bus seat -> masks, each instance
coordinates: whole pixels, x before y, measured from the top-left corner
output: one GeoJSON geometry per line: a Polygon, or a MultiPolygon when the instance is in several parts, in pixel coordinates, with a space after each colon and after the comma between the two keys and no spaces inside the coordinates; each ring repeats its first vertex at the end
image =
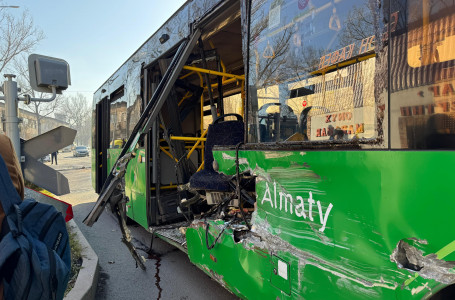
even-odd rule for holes
{"type": "Polygon", "coordinates": [[[236,145],[241,142],[243,142],[244,136],[244,128],[243,119],[240,115],[234,114],[227,114],[216,118],[212,125],[209,125],[205,146],[204,161],[204,169],[194,174],[190,179],[190,187],[195,189],[202,190],[202,189],[206,190],[229,191],[230,189],[229,182],[231,177],[217,172],[213,168],[213,154],[212,150],[215,145],[221,146],[236,145]],[[230,121],[218,122],[228,116],[232,116],[232,115],[236,116],[238,120],[234,121],[230,121]]]}

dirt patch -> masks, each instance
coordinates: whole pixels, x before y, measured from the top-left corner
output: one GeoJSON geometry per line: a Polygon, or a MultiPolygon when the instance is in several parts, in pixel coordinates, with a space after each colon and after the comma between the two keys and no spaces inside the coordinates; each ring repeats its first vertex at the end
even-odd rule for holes
{"type": "Polygon", "coordinates": [[[71,265],[70,278],[65,293],[65,297],[69,291],[73,288],[77,279],[77,277],[81,268],[83,260],[82,253],[82,248],[77,239],[77,234],[71,230],[71,229],[68,225],[67,228],[69,235],[70,240],[71,258],[71,265]]]}

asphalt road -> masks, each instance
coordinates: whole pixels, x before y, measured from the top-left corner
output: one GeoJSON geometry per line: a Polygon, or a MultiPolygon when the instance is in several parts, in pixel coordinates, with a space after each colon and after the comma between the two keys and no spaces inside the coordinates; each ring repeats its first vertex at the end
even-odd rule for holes
{"type": "MultiPolygon", "coordinates": [[[[103,213],[93,227],[89,228],[81,223],[98,198],[91,185],[91,161],[90,157],[76,158],[72,157],[72,153],[58,153],[58,165],[53,165],[46,163],[65,175],[69,181],[71,193],[59,198],[73,205],[74,219],[84,235],[98,256],[101,269],[97,290],[96,299],[179,299],[183,300],[196,299],[238,299],[222,287],[190,262],[186,254],[174,247],[158,239],[153,242],[154,256],[148,258],[144,251],[140,253],[147,258],[146,264],[147,270],[143,271],[135,266],[135,262],[126,247],[121,241],[121,232],[113,215],[107,211],[103,213]]],[[[135,245],[139,249],[147,249],[150,244],[151,234],[139,226],[131,225],[130,229],[133,233],[135,245]]]]}

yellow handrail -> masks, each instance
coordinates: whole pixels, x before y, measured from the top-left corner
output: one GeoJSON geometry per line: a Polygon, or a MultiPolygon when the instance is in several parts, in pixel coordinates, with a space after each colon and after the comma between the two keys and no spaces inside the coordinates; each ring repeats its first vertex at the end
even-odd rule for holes
{"type": "MultiPolygon", "coordinates": [[[[167,144],[167,140],[165,139],[160,139],[160,142],[166,142],[167,144]]],[[[192,143],[195,141],[185,141],[185,143],[192,143]]],[[[193,147],[191,146],[190,146],[188,147],[193,147]]]]}
{"type": "MultiPolygon", "coordinates": [[[[173,189],[177,188],[177,185],[169,185],[165,186],[161,186],[160,189],[160,190],[163,189],[173,189]]],[[[150,190],[157,190],[155,189],[157,188],[154,187],[150,188],[150,190]]]]}
{"type": "MultiPolygon", "coordinates": [[[[191,155],[197,147],[201,141],[202,140],[198,140],[193,147],[189,152],[187,156],[187,159],[189,159],[191,155]]],[[[203,137],[207,134],[208,130],[208,127],[203,133],[201,136],[201,138],[205,138],[203,137]]]]}
{"type": "MultiPolygon", "coordinates": [[[[243,81],[242,82],[242,91],[244,86],[245,76],[243,75],[238,75],[230,74],[226,72],[226,68],[223,62],[224,61],[220,61],[222,68],[223,72],[216,71],[190,66],[185,66],[182,68],[191,71],[186,74],[181,76],[180,79],[183,79],[192,75],[196,73],[200,79],[200,87],[204,88],[205,91],[209,87],[204,87],[203,80],[201,73],[205,73],[219,76],[223,76],[222,80],[222,84],[228,84],[233,83],[239,80],[243,81]],[[231,78],[226,80],[225,78],[231,78]]],[[[187,155],[187,159],[189,159],[194,150],[198,148],[202,149],[202,162],[200,166],[197,171],[199,171],[203,168],[204,164],[204,143],[207,139],[203,137],[207,134],[208,128],[204,131],[204,99],[202,94],[200,99],[201,105],[201,118],[200,129],[204,133],[199,137],[187,137],[171,136],[170,138],[171,140],[190,141],[196,141],[195,145],[191,149],[187,155]]],[[[183,101],[188,98],[189,92],[187,92],[178,105],[180,106],[183,101]]],[[[164,148],[160,147],[163,152],[164,152],[169,156],[177,161],[177,160],[170,155],[164,148]]],[[[243,110],[244,104],[244,95],[242,98],[242,116],[244,112],[243,110]]],[[[218,83],[211,85],[212,89],[218,87],[218,83]]],[[[213,43],[211,43],[212,48],[214,48],[213,43]]]]}
{"type": "Polygon", "coordinates": [[[188,91],[185,95],[180,101],[178,104],[179,107],[183,102],[184,100],[190,98],[192,96],[191,92],[188,91]]]}
{"type": "Polygon", "coordinates": [[[175,136],[170,136],[171,141],[172,140],[189,141],[206,141],[206,138],[200,137],[191,137],[175,136]]]}
{"type": "MultiPolygon", "coordinates": [[[[200,101],[200,131],[202,132],[204,129],[204,98],[203,94],[201,94],[200,101]]],[[[201,152],[202,162],[204,161],[204,150],[205,152],[204,142],[201,142],[202,148],[201,152]]],[[[200,87],[203,88],[204,86],[203,82],[203,78],[200,72],[197,72],[198,75],[200,79],[200,87]]]]}
{"type": "Polygon", "coordinates": [[[196,73],[197,72],[193,71],[188,73],[184,75],[183,74],[180,78],[179,76],[179,79],[184,79],[196,73]]]}
{"type": "Polygon", "coordinates": [[[162,151],[168,156],[172,159],[176,161],[177,163],[178,161],[178,159],[174,157],[166,150],[162,147],[160,146],[161,151],[162,151]]]}
{"type": "Polygon", "coordinates": [[[197,170],[196,173],[200,171],[200,169],[201,171],[205,163],[205,161],[203,161],[200,166],[197,170]]]}
{"type": "MultiPolygon", "coordinates": [[[[195,146],[192,146],[188,145],[190,146],[185,146],[185,149],[191,149],[195,146]]],[[[167,150],[171,147],[168,146],[161,146],[165,149],[167,150]]],[[[202,149],[202,146],[198,146],[195,148],[199,149],[202,149]]]]}
{"type": "MultiPolygon", "coordinates": [[[[222,82],[223,85],[228,84],[235,82],[238,82],[239,80],[235,78],[230,78],[232,79],[228,79],[222,82]]],[[[212,89],[216,88],[218,87],[218,83],[215,83],[211,85],[212,89]]],[[[204,87],[204,90],[208,90],[208,87],[204,87]]],[[[241,81],[244,82],[244,80],[241,81]]]]}
{"type": "Polygon", "coordinates": [[[221,72],[206,69],[190,66],[184,66],[183,69],[194,71],[202,73],[205,73],[213,75],[223,76],[231,78],[235,78],[241,80],[245,80],[245,76],[243,75],[237,75],[221,72]]]}

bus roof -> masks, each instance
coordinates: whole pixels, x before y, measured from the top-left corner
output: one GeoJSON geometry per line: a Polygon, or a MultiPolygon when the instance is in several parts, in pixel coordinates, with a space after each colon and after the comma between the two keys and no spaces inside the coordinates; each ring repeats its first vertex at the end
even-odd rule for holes
{"type": "Polygon", "coordinates": [[[165,27],[165,25],[169,23],[169,21],[176,17],[176,15],[186,7],[192,0],[188,0],[175,12],[162,24],[144,43],[132,54],[127,58],[123,64],[119,66],[109,78],[99,87],[95,93],[103,87],[122,67],[123,66],[136,54],[143,48],[145,44],[156,36],[157,33],[165,27]]]}
{"type": "Polygon", "coordinates": [[[228,0],[187,0],[160,28],[156,31],[117,69],[94,93],[95,103],[102,98],[102,94],[108,95],[121,86],[125,81],[125,76],[132,67],[127,66],[131,63],[136,65],[143,64],[147,65],[176,47],[181,41],[189,35],[190,25],[204,16],[208,12],[220,3],[230,1],[228,0]],[[163,43],[159,41],[164,34],[168,34],[168,40],[163,43]],[[103,94],[103,88],[105,91],[103,94]]]}

